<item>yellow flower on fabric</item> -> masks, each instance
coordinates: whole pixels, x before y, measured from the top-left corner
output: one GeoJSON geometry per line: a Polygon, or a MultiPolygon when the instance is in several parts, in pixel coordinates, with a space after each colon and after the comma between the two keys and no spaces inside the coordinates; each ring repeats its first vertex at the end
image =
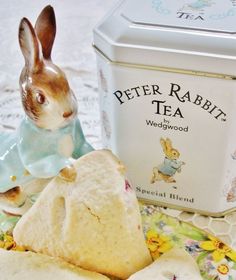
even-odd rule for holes
{"type": "Polygon", "coordinates": [[[225,275],[227,275],[228,274],[230,269],[228,265],[226,264],[220,264],[217,268],[217,270],[220,274],[225,275]]]}
{"type": "Polygon", "coordinates": [[[1,236],[0,247],[4,249],[9,250],[14,246],[14,242],[13,237],[7,234],[4,234],[1,236]]]}
{"type": "Polygon", "coordinates": [[[146,241],[148,248],[149,249],[152,256],[155,259],[159,257],[161,253],[163,253],[169,251],[172,247],[172,245],[169,238],[166,236],[157,234],[157,232],[153,230],[149,230],[146,235],[147,240],[146,241]]]}
{"type": "Polygon", "coordinates": [[[236,278],[235,270],[233,269],[234,265],[234,263],[235,262],[224,259],[222,261],[215,263],[211,263],[210,269],[209,272],[209,277],[212,279],[227,280],[232,279],[236,279],[235,276],[236,278]],[[232,277],[234,278],[230,278],[230,276],[232,277]]]}
{"type": "Polygon", "coordinates": [[[13,247],[10,249],[14,251],[18,251],[23,252],[27,250],[22,246],[20,246],[15,243],[14,243],[13,247]]]}
{"type": "Polygon", "coordinates": [[[213,251],[212,256],[214,261],[217,262],[221,261],[223,259],[227,256],[229,258],[234,261],[236,261],[236,252],[234,251],[228,246],[216,238],[212,236],[208,236],[210,240],[201,242],[200,247],[205,250],[209,251],[213,251]]]}
{"type": "Polygon", "coordinates": [[[22,246],[18,246],[11,235],[5,234],[4,233],[1,237],[0,242],[0,248],[2,248],[6,250],[12,250],[21,251],[25,251],[25,250],[22,246]]]}

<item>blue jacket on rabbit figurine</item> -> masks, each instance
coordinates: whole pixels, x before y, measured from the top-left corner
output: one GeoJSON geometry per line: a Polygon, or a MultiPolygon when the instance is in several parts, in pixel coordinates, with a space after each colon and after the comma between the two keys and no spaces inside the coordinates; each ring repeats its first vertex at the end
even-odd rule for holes
{"type": "Polygon", "coordinates": [[[77,102],[74,94],[70,87],[63,71],[51,61],[51,52],[56,32],[56,21],[54,11],[51,6],[46,6],[39,15],[34,28],[27,18],[23,18],[20,23],[19,30],[19,42],[21,50],[25,60],[25,65],[20,76],[20,87],[22,103],[26,116],[19,128],[16,135],[4,134],[0,136],[1,143],[0,152],[0,201],[1,207],[12,207],[19,208],[26,200],[27,196],[22,189],[21,186],[34,178],[49,178],[58,175],[63,179],[70,182],[75,180],[77,174],[76,170],[70,161],[71,157],[76,159],[94,149],[86,142],[77,114],[77,102]]]}
{"type": "Polygon", "coordinates": [[[3,134],[1,138],[2,142],[0,156],[0,192],[3,193],[16,186],[24,184],[35,178],[49,178],[58,175],[60,171],[71,163],[69,158],[71,157],[75,159],[88,152],[94,150],[85,140],[82,131],[79,119],[77,118],[73,120],[66,126],[55,131],[54,132],[36,127],[27,116],[22,122],[18,130],[17,135],[10,135],[3,134]]]}

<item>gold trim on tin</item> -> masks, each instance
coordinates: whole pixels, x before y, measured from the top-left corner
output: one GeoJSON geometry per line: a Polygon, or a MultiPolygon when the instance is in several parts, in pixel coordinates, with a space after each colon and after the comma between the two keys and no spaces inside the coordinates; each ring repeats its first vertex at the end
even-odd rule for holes
{"type": "Polygon", "coordinates": [[[29,176],[30,174],[30,173],[26,168],[24,171],[24,176],[29,176]]]}
{"type": "Polygon", "coordinates": [[[142,203],[153,205],[155,205],[159,207],[165,207],[171,209],[177,210],[179,211],[183,211],[191,213],[196,214],[196,213],[201,215],[213,217],[218,218],[223,217],[228,214],[234,211],[236,211],[236,207],[226,210],[222,212],[217,213],[204,211],[192,208],[184,207],[163,202],[146,199],[138,197],[138,201],[139,201],[142,203]]]}
{"type": "Polygon", "coordinates": [[[16,181],[17,177],[15,175],[11,175],[10,177],[11,181],[14,181],[12,182],[16,181]]]}
{"type": "Polygon", "coordinates": [[[140,64],[127,63],[123,62],[113,61],[109,58],[99,49],[93,44],[94,49],[108,61],[109,61],[109,63],[113,65],[126,67],[131,68],[141,69],[157,71],[182,74],[197,76],[213,78],[228,80],[236,80],[236,76],[224,74],[214,73],[199,71],[192,70],[188,70],[177,68],[173,68],[158,66],[152,66],[140,64]]]}

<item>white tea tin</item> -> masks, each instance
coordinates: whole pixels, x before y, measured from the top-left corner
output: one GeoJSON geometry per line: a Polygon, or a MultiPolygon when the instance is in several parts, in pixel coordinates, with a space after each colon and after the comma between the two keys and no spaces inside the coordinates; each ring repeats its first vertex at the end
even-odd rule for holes
{"type": "Polygon", "coordinates": [[[94,44],[97,51],[98,70],[99,74],[103,128],[103,145],[113,150],[127,166],[128,172],[139,198],[165,206],[217,216],[236,208],[236,4],[236,0],[126,0],[119,3],[94,30],[94,44]]]}

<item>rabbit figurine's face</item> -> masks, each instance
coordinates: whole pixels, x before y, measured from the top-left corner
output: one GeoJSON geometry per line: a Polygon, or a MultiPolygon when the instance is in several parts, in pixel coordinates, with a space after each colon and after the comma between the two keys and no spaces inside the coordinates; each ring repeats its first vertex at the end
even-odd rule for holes
{"type": "Polygon", "coordinates": [[[27,115],[38,127],[53,130],[64,126],[74,118],[77,113],[77,103],[74,95],[70,88],[63,72],[57,67],[49,61],[44,63],[44,67],[36,73],[26,74],[27,69],[22,70],[20,81],[22,96],[22,101],[24,109],[27,115]]]}
{"type": "Polygon", "coordinates": [[[47,6],[38,17],[35,28],[33,28],[30,22],[25,18],[21,20],[19,31],[19,40],[21,49],[25,59],[25,66],[22,71],[20,78],[20,87],[22,95],[22,101],[24,109],[27,115],[38,127],[46,129],[55,130],[68,124],[77,113],[77,103],[74,95],[62,70],[51,61],[51,51],[55,36],[56,30],[55,16],[52,6],[47,6]]]}

